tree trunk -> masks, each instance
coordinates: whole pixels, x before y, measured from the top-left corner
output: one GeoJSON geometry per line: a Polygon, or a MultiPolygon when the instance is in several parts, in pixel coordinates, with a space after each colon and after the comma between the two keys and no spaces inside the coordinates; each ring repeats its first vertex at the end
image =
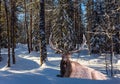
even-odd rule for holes
{"type": "Polygon", "coordinates": [[[44,61],[45,63],[47,56],[46,44],[45,31],[45,15],[44,4],[44,0],[40,0],[40,26],[39,24],[40,32],[40,42],[41,40],[40,45],[40,61],[41,63],[40,64],[42,65],[44,61]]]}
{"type": "Polygon", "coordinates": [[[79,40],[78,37],[79,39],[78,35],[80,34],[79,30],[80,32],[79,25],[79,20],[78,7],[78,0],[75,0],[74,3],[74,26],[77,37],[77,42],[75,43],[79,44],[79,40]]]}
{"type": "MultiPolygon", "coordinates": [[[[30,53],[33,49],[32,48],[32,8],[31,6],[30,13],[30,29],[29,36],[30,48],[30,53]]],[[[30,0],[30,3],[32,3],[32,0],[30,0]]]]}
{"type": "Polygon", "coordinates": [[[111,75],[113,78],[113,59],[114,55],[113,44],[113,37],[111,33],[111,39],[110,37],[111,41],[111,55],[110,59],[111,65],[111,75]]]}
{"type": "Polygon", "coordinates": [[[29,39],[29,34],[27,21],[27,16],[26,12],[27,14],[26,5],[26,0],[24,0],[25,13],[25,28],[27,35],[27,43],[28,51],[30,54],[30,50],[29,39]]]}
{"type": "MultiPolygon", "coordinates": [[[[2,43],[1,38],[2,38],[1,35],[2,32],[1,27],[2,26],[1,23],[1,13],[0,15],[0,62],[2,60],[1,51],[1,41],[2,43]]],[[[0,1],[0,13],[1,11],[1,0],[0,1]]]]}
{"type": "Polygon", "coordinates": [[[7,0],[4,0],[4,3],[6,15],[6,20],[7,28],[8,40],[8,59],[7,64],[8,62],[7,66],[10,67],[10,43],[11,45],[10,36],[10,31],[9,22],[9,18],[8,14],[9,16],[7,5],[7,0]]]}
{"type": "Polygon", "coordinates": [[[89,52],[91,55],[91,47],[90,43],[91,35],[89,32],[90,32],[93,24],[92,21],[93,20],[92,15],[93,10],[94,6],[93,8],[93,3],[94,1],[93,0],[89,0],[87,3],[87,9],[86,7],[87,13],[87,41],[88,47],[90,51],[89,52]]]}
{"type": "Polygon", "coordinates": [[[10,25],[11,29],[11,35],[12,49],[12,61],[14,65],[16,61],[15,58],[15,48],[14,50],[15,46],[15,18],[16,20],[15,15],[15,7],[16,9],[15,4],[16,1],[15,0],[11,0],[11,27],[10,25]]]}
{"type": "Polygon", "coordinates": [[[82,18],[81,20],[82,16],[80,15],[82,15],[81,2],[82,1],[75,0],[74,3],[74,25],[75,31],[77,35],[77,44],[81,44],[83,39],[82,40],[83,36],[83,31],[84,31],[82,23],[82,18]]]}

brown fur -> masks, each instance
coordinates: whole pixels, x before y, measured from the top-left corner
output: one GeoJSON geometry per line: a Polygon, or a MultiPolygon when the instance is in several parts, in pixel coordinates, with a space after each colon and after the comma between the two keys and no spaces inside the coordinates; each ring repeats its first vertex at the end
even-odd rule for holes
{"type": "Polygon", "coordinates": [[[62,59],[60,65],[60,76],[63,77],[78,78],[88,79],[99,80],[106,80],[107,78],[106,79],[105,75],[98,71],[83,65],[79,64],[78,62],[72,61],[70,59],[71,56],[70,53],[66,53],[62,55],[62,59]]]}
{"type": "Polygon", "coordinates": [[[71,61],[69,60],[61,60],[60,67],[60,72],[62,77],[70,77],[72,70],[71,61]]]}
{"type": "Polygon", "coordinates": [[[60,65],[60,69],[61,77],[65,77],[78,78],[90,79],[97,80],[106,80],[107,79],[104,74],[103,74],[100,72],[86,66],[82,65],[77,62],[73,61],[68,60],[70,59],[64,60],[62,58],[60,65]]]}

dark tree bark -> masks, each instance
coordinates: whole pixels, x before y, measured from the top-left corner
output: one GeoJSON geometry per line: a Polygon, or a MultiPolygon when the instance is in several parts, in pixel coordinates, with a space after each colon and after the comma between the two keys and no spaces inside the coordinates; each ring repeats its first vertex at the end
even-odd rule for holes
{"type": "MultiPolygon", "coordinates": [[[[29,38],[30,48],[30,53],[33,49],[32,48],[32,8],[31,6],[30,13],[30,28],[29,37],[30,39],[29,38]]],[[[32,3],[32,0],[30,0],[30,3],[32,3]]]]}
{"type": "Polygon", "coordinates": [[[74,26],[77,37],[77,42],[75,43],[80,44],[81,44],[83,39],[82,40],[83,35],[83,31],[84,31],[82,23],[82,12],[81,5],[81,1],[75,0],[74,1],[74,26]]]}
{"type": "Polygon", "coordinates": [[[1,27],[2,26],[1,23],[1,0],[0,1],[0,62],[2,60],[1,51],[1,41],[2,43],[1,38],[2,38],[1,35],[2,30],[1,27]]]}
{"type": "Polygon", "coordinates": [[[26,12],[27,14],[26,4],[26,0],[24,0],[24,4],[25,12],[25,21],[24,25],[25,23],[25,28],[27,35],[27,43],[28,51],[30,54],[30,49],[29,38],[29,34],[27,21],[27,16],[26,12]]]}
{"type": "Polygon", "coordinates": [[[89,32],[91,31],[93,23],[92,25],[92,22],[93,18],[92,17],[93,7],[94,9],[93,4],[94,1],[92,0],[88,0],[87,5],[86,3],[87,9],[86,7],[87,13],[86,12],[87,20],[87,32],[88,30],[87,35],[87,42],[89,50],[90,50],[89,53],[91,53],[91,47],[90,43],[91,35],[89,32]]]}
{"type": "Polygon", "coordinates": [[[111,75],[113,78],[113,59],[114,55],[113,44],[113,37],[112,34],[110,39],[111,41],[111,54],[110,58],[111,70],[111,75]]]}
{"type": "Polygon", "coordinates": [[[39,24],[40,32],[40,61],[41,63],[40,64],[42,65],[44,61],[45,63],[47,56],[46,44],[45,31],[45,13],[44,4],[44,0],[40,0],[40,26],[39,24]]]}
{"type": "Polygon", "coordinates": [[[12,61],[14,65],[16,61],[15,58],[15,48],[14,50],[15,46],[15,18],[16,20],[15,13],[15,8],[16,8],[15,4],[16,0],[11,0],[11,26],[10,24],[11,30],[11,40],[12,44],[11,42],[12,46],[12,61]]]}
{"type": "Polygon", "coordinates": [[[7,0],[4,0],[4,3],[6,15],[6,20],[7,28],[8,40],[8,59],[7,64],[8,62],[7,66],[10,67],[11,63],[10,65],[10,46],[11,45],[10,41],[11,43],[10,38],[10,31],[9,22],[9,18],[8,14],[9,16],[7,4],[7,0]]]}

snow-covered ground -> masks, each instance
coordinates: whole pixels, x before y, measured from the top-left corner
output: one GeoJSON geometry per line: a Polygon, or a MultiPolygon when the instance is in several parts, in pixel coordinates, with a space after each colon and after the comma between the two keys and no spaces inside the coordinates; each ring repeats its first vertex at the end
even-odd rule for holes
{"type": "MultiPolygon", "coordinates": [[[[11,61],[11,66],[10,68],[6,67],[7,61],[7,49],[2,49],[2,62],[0,62],[0,84],[120,84],[120,55],[118,55],[115,57],[114,58],[114,64],[116,72],[115,78],[111,78],[107,80],[90,80],[86,79],[68,78],[64,78],[56,77],[57,74],[59,74],[59,66],[61,58],[59,54],[55,54],[55,53],[48,45],[47,50],[48,58],[46,64],[45,62],[42,66],[38,65],[40,64],[40,60],[39,52],[34,52],[34,51],[29,54],[27,50],[27,46],[22,44],[17,44],[17,46],[15,50],[16,54],[16,64],[12,64],[12,62],[11,61]]],[[[84,65],[91,67],[104,73],[106,73],[105,70],[105,65],[104,56],[92,55],[88,55],[88,51],[89,50],[85,49],[80,52],[81,53],[76,53],[72,55],[72,60],[76,61],[84,65]]]]}

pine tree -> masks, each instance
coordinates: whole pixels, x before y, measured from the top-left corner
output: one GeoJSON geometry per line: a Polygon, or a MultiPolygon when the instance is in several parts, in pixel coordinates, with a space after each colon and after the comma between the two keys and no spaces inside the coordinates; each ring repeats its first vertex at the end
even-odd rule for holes
{"type": "Polygon", "coordinates": [[[44,0],[40,0],[40,22],[39,26],[40,30],[40,64],[42,65],[44,61],[45,63],[47,56],[46,42],[45,33],[45,5],[44,0]]]}
{"type": "Polygon", "coordinates": [[[25,10],[24,8],[25,12],[24,11],[25,15],[24,19],[25,17],[24,21],[25,19],[24,24],[24,25],[27,35],[26,34],[27,38],[27,45],[29,53],[30,53],[30,49],[29,38],[29,32],[28,27],[27,14],[26,1],[27,0],[24,0],[24,6],[25,10]]]}
{"type": "Polygon", "coordinates": [[[75,49],[77,42],[76,44],[77,40],[74,26],[74,14],[73,1],[71,0],[63,1],[65,0],[60,0],[59,3],[58,8],[55,13],[56,17],[56,19],[52,22],[56,24],[53,25],[52,33],[51,31],[52,39],[52,41],[54,45],[57,48],[63,51],[63,53],[67,53],[75,49]]]}
{"type": "Polygon", "coordinates": [[[82,20],[82,8],[81,7],[82,1],[75,0],[74,3],[74,26],[77,37],[77,44],[81,44],[83,39],[82,39],[84,31],[82,20]]]}
{"type": "Polygon", "coordinates": [[[87,14],[86,12],[87,25],[87,42],[89,50],[91,50],[89,52],[90,54],[92,50],[91,46],[91,42],[90,42],[92,35],[90,32],[92,31],[93,26],[93,22],[94,18],[92,14],[93,14],[94,6],[94,0],[88,0],[86,4],[86,8],[87,14]]]}
{"type": "Polygon", "coordinates": [[[52,25],[52,21],[53,21],[55,16],[53,16],[54,11],[56,7],[55,8],[54,0],[47,0],[45,4],[45,18],[46,16],[45,20],[46,24],[45,26],[46,30],[45,28],[46,32],[46,39],[48,45],[49,43],[50,31],[51,31],[52,25]]]}
{"type": "Polygon", "coordinates": [[[104,2],[99,0],[97,0],[94,2],[94,6],[93,17],[94,17],[92,30],[93,32],[92,31],[93,36],[92,34],[93,39],[91,41],[92,46],[91,44],[92,49],[92,53],[100,53],[100,54],[105,51],[104,47],[105,45],[104,46],[105,42],[105,39],[106,35],[101,32],[104,32],[104,27],[102,26],[103,22],[102,24],[103,19],[100,19],[105,17],[103,17],[104,11],[104,10],[103,6],[104,2]]]}
{"type": "MultiPolygon", "coordinates": [[[[120,15],[119,13],[120,11],[116,10],[120,7],[118,5],[120,2],[119,0],[113,0],[115,1],[111,0],[105,0],[105,9],[106,7],[105,14],[105,20],[107,24],[106,23],[107,26],[107,30],[106,28],[107,33],[106,31],[109,40],[111,41],[109,42],[110,48],[109,47],[110,51],[109,49],[111,55],[110,58],[110,62],[111,68],[110,66],[111,70],[110,69],[111,73],[111,76],[115,75],[114,74],[113,70],[114,72],[113,68],[114,70],[113,62],[113,58],[116,51],[115,50],[115,45],[118,44],[117,48],[118,46],[119,48],[119,40],[120,42],[118,35],[115,35],[119,32],[120,28],[118,28],[119,24],[120,24],[117,20],[119,19],[116,19],[120,17],[116,17],[120,15]]],[[[118,50],[119,52],[119,49],[118,50]]]]}
{"type": "Polygon", "coordinates": [[[39,45],[40,41],[39,37],[40,39],[39,30],[39,16],[40,18],[39,14],[39,10],[40,6],[38,2],[36,1],[33,3],[35,4],[34,7],[35,10],[33,10],[33,18],[34,16],[32,23],[33,21],[33,34],[32,32],[33,40],[33,44],[32,42],[33,46],[32,45],[33,49],[33,50],[38,51],[40,50],[39,45]]]}

